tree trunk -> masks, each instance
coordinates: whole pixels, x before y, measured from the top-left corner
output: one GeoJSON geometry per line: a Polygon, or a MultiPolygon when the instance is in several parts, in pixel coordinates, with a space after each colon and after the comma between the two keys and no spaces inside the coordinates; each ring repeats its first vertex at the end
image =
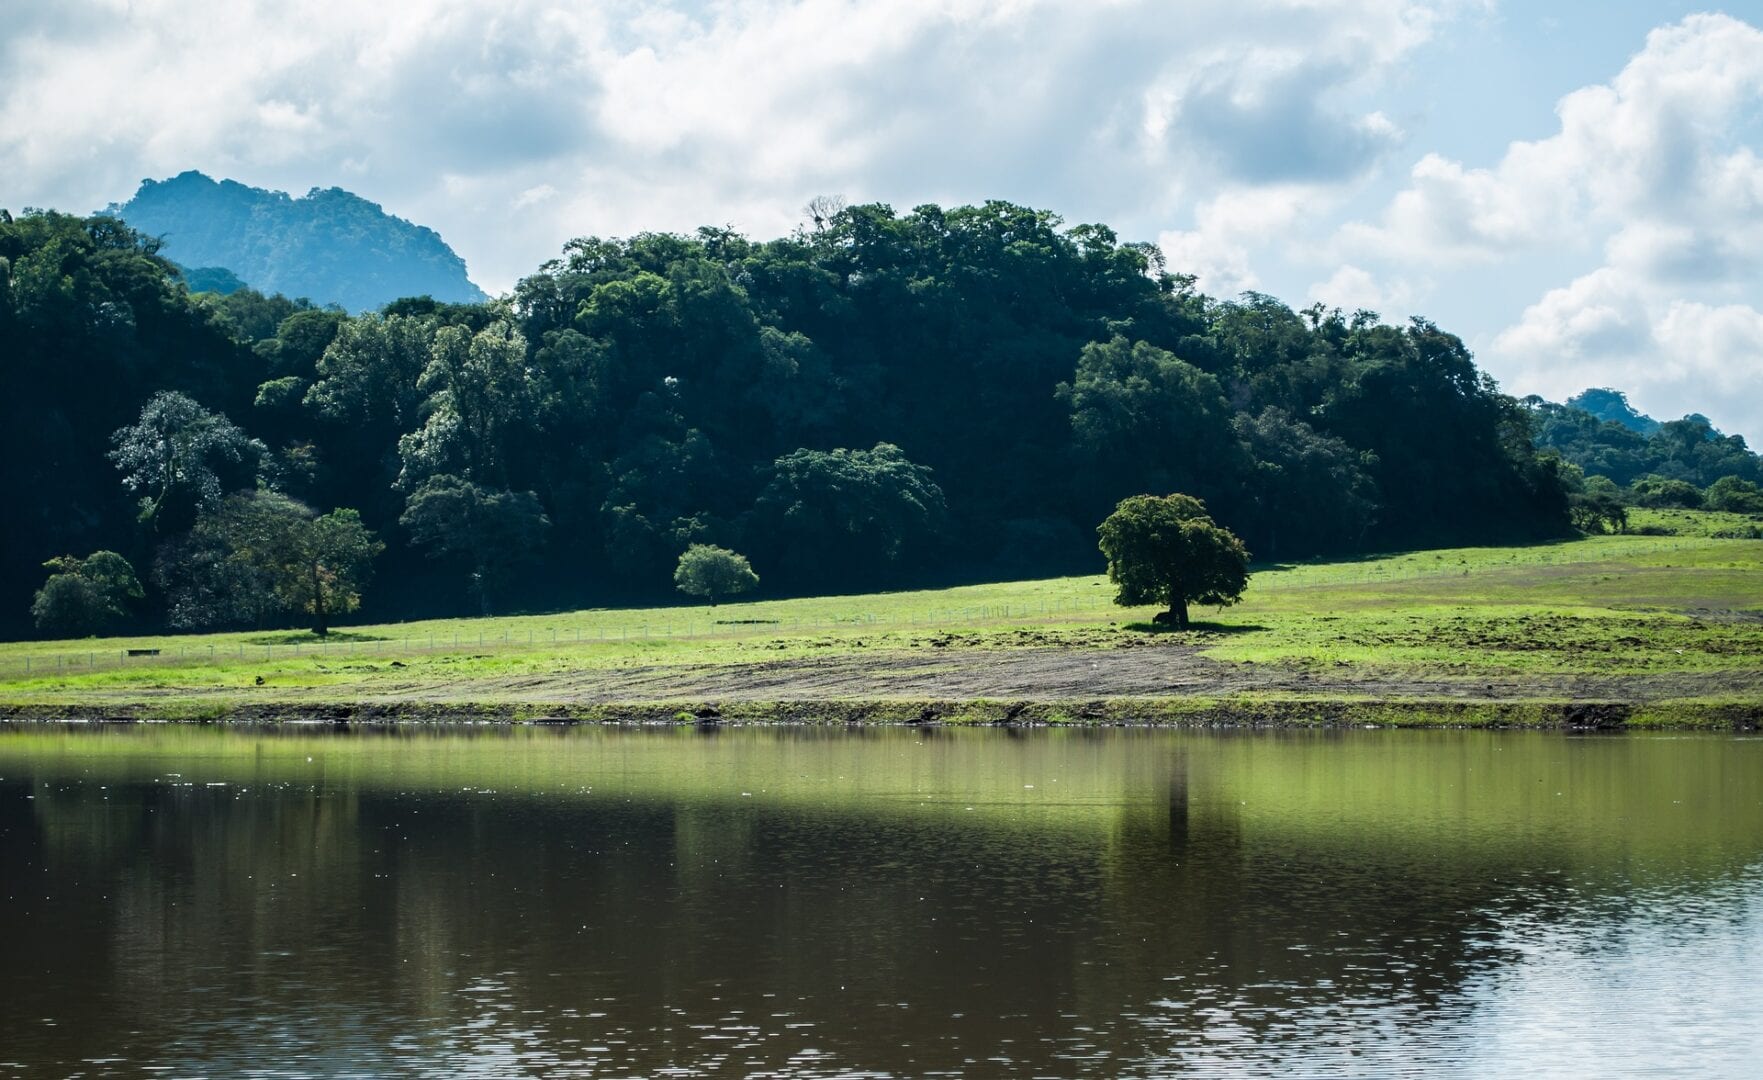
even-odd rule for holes
{"type": "Polygon", "coordinates": [[[1170,616],[1174,619],[1177,630],[1187,630],[1190,626],[1187,603],[1184,597],[1177,597],[1172,599],[1169,611],[1170,616]]]}
{"type": "Polygon", "coordinates": [[[314,633],[319,636],[328,636],[328,626],[323,585],[318,561],[314,560],[311,567],[312,582],[314,590],[313,599],[314,633]]]}

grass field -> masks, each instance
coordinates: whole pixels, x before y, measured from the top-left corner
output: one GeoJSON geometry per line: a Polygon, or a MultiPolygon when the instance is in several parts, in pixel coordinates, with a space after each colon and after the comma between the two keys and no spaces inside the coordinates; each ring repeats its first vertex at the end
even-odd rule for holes
{"type": "Polygon", "coordinates": [[[621,707],[712,703],[759,717],[781,702],[969,703],[935,712],[943,718],[996,718],[1001,702],[1038,703],[1035,718],[1071,716],[1061,703],[1109,701],[1108,717],[1202,712],[1219,704],[1437,703],[1448,720],[1523,719],[1522,705],[1620,705],[1631,722],[1667,722],[1691,716],[1755,717],[1763,706],[1763,540],[1732,538],[1756,523],[1731,515],[1641,510],[1631,525],[1677,534],[1602,536],[1526,547],[1453,549],[1259,568],[1241,606],[1195,613],[1202,625],[1186,634],[1152,632],[1149,609],[1118,609],[1104,577],[1078,577],[921,591],[656,609],[620,609],[344,628],[325,642],[304,633],[250,633],[0,644],[0,702],[18,715],[64,712],[216,716],[247,708],[259,716],[324,706],[401,712],[476,709],[503,715],[619,716],[621,707]]]}

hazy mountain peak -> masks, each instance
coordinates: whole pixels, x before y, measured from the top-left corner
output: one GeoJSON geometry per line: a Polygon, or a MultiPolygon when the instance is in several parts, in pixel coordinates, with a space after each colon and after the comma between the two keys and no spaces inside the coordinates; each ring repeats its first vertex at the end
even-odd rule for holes
{"type": "Polygon", "coordinates": [[[371,310],[399,297],[425,295],[449,302],[477,302],[487,297],[468,279],[464,262],[435,231],[387,213],[377,204],[339,187],[313,188],[299,198],[190,170],[163,181],[144,180],[132,200],[107,208],[136,228],[165,239],[164,254],[183,266],[226,269],[261,292],[308,298],[320,304],[335,303],[351,311],[371,310]]]}

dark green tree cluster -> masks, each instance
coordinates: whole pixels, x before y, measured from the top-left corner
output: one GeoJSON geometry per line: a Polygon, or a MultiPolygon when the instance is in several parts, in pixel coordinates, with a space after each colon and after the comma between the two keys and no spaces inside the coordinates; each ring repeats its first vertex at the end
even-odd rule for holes
{"type": "Polygon", "coordinates": [[[1742,435],[1724,435],[1698,414],[1662,423],[1634,412],[1620,392],[1607,389],[1588,391],[1562,406],[1533,396],[1523,399],[1531,413],[1539,447],[1554,450],[1589,476],[1604,476],[1623,488],[1648,475],[1704,488],[1729,475],[1754,483],[1763,482],[1763,458],[1749,449],[1742,435]],[[1593,404],[1615,419],[1606,419],[1574,403],[1593,404]]]}
{"type": "Polygon", "coordinates": [[[999,202],[949,209],[831,208],[792,236],[760,243],[726,230],[573,241],[501,302],[458,305],[416,297],[358,317],[251,291],[192,295],[149,239],[114,220],[32,212],[0,223],[0,338],[16,387],[0,405],[1,480],[18,508],[0,567],[0,611],[24,613],[48,556],[111,549],[152,570],[150,605],[183,625],[333,615],[358,588],[320,584],[309,598],[270,584],[269,563],[244,557],[225,516],[235,494],[262,491],[311,507],[350,507],[391,552],[375,568],[373,606],[382,617],[660,597],[693,544],[744,552],[770,589],[832,591],[983,576],[1094,569],[1092,526],[1128,495],[1188,491],[1264,558],[1438,542],[1495,542],[1566,531],[1569,475],[1531,442],[1539,413],[1498,392],[1456,337],[1423,320],[1392,327],[1368,312],[1294,311],[1265,295],[1214,301],[1165,268],[1157,249],[1043,212],[999,202]],[[237,595],[269,597],[256,611],[226,609],[237,595]]]}
{"type": "Polygon", "coordinates": [[[39,631],[49,635],[64,637],[86,636],[109,628],[127,616],[130,602],[140,600],[144,594],[133,568],[120,554],[108,551],[97,551],[83,559],[70,556],[56,557],[43,564],[51,573],[32,601],[31,613],[39,631]]]}

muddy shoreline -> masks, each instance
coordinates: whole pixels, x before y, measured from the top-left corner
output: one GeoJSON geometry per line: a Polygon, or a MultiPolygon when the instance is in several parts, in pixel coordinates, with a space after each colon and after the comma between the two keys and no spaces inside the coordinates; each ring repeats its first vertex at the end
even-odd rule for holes
{"type": "Polygon", "coordinates": [[[388,701],[354,703],[234,702],[193,707],[188,702],[126,706],[86,704],[0,706],[0,723],[185,723],[243,725],[610,725],[729,726],[752,725],[849,726],[1174,727],[1198,729],[1457,728],[1588,730],[1679,729],[1754,731],[1763,728],[1763,704],[1673,702],[1662,712],[1636,703],[1607,701],[1272,700],[1231,702],[1173,698],[1111,698],[1080,700],[828,700],[550,704],[388,701]]]}
{"type": "Polygon", "coordinates": [[[359,683],[325,687],[279,685],[274,673],[244,685],[166,686],[56,695],[0,706],[0,720],[376,723],[848,724],[1174,725],[1192,727],[1278,727],[1423,726],[1600,729],[1655,727],[1751,730],[1763,726],[1763,669],[1639,674],[1542,674],[1503,670],[1425,672],[1220,662],[1185,644],[1160,644],[1114,649],[1063,648],[887,650],[736,663],[640,664],[465,677],[406,672],[401,663],[358,665],[359,683]]]}

